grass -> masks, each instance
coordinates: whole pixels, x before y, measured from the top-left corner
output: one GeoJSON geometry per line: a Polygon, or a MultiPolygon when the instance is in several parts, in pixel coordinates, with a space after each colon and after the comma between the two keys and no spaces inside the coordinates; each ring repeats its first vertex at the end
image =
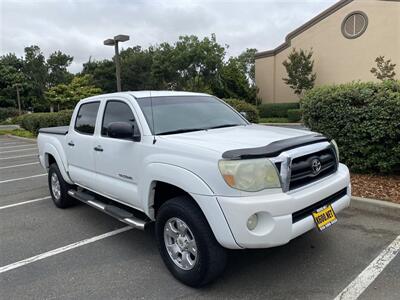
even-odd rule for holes
{"type": "Polygon", "coordinates": [[[8,135],[8,134],[21,137],[30,138],[35,138],[36,136],[32,133],[26,130],[22,129],[16,129],[12,130],[0,130],[0,135],[8,135]]]}
{"type": "Polygon", "coordinates": [[[272,118],[261,118],[259,119],[259,123],[290,123],[288,119],[286,118],[279,117],[276,117],[272,118]]]}

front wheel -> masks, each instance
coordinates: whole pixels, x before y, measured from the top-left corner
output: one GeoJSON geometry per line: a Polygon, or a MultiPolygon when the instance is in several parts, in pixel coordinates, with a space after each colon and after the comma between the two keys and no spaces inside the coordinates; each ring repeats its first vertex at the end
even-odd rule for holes
{"type": "Polygon", "coordinates": [[[194,287],[198,287],[209,283],[218,277],[224,270],[226,263],[226,250],[217,242],[211,229],[200,208],[189,198],[184,196],[180,196],[169,200],[161,206],[158,212],[156,220],[156,234],[160,253],[165,264],[173,276],[185,284],[194,287]]]}
{"type": "Polygon", "coordinates": [[[65,181],[62,176],[57,164],[54,163],[50,165],[48,173],[48,183],[51,196],[54,203],[58,208],[66,208],[76,204],[76,200],[72,198],[72,197],[68,195],[68,190],[73,187],[65,181]]]}

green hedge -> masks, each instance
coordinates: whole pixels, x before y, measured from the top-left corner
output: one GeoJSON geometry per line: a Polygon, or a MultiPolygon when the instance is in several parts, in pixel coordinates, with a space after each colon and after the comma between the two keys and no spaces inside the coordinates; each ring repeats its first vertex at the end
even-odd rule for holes
{"type": "Polygon", "coordinates": [[[307,93],[302,100],[303,120],[307,126],[336,140],[339,145],[341,160],[345,163],[354,171],[365,172],[375,171],[388,173],[400,171],[400,81],[386,81],[381,83],[353,83],[315,88],[307,93]]]}
{"type": "Polygon", "coordinates": [[[36,135],[37,135],[39,129],[45,127],[64,126],[69,125],[72,114],[72,110],[67,110],[54,113],[38,113],[26,114],[19,117],[15,118],[16,122],[23,128],[31,132],[36,135]]]}
{"type": "Polygon", "coordinates": [[[239,112],[245,112],[246,114],[246,118],[249,122],[254,123],[258,123],[259,119],[259,114],[257,108],[253,105],[249,103],[242,100],[234,99],[230,98],[232,99],[224,99],[224,101],[234,108],[239,112]]]}
{"type": "Polygon", "coordinates": [[[12,118],[18,116],[18,109],[11,107],[5,107],[7,108],[0,107],[0,122],[5,120],[9,118],[12,118]]]}
{"type": "Polygon", "coordinates": [[[259,107],[260,117],[265,118],[276,118],[274,117],[283,118],[288,118],[288,110],[293,109],[299,109],[299,103],[270,103],[268,104],[261,104],[259,107]]]}
{"type": "Polygon", "coordinates": [[[302,110],[300,109],[289,109],[287,112],[289,122],[299,122],[301,120],[302,116],[302,110]]]}

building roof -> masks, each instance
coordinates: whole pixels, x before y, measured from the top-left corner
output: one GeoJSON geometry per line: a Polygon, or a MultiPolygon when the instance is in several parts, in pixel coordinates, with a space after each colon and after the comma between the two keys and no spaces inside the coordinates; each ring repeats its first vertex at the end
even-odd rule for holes
{"type": "Polygon", "coordinates": [[[273,56],[291,46],[291,40],[319,22],[332,14],[348,4],[355,0],[341,0],[333,5],[310,20],[304,24],[288,34],[285,39],[285,42],[277,47],[275,49],[256,53],[255,58],[258,59],[266,57],[273,56]]]}

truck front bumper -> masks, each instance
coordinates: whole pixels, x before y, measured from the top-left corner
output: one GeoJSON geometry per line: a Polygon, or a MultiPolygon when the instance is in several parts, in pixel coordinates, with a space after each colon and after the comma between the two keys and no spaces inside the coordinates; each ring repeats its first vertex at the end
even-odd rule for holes
{"type": "MultiPolygon", "coordinates": [[[[286,193],[278,193],[260,196],[242,197],[226,197],[218,196],[217,200],[223,212],[236,243],[243,248],[267,248],[282,245],[287,243],[292,239],[316,227],[310,210],[319,202],[328,199],[336,214],[350,205],[351,193],[350,178],[348,169],[345,165],[340,164],[336,173],[320,180],[308,186],[286,193]],[[253,230],[249,230],[247,226],[247,221],[252,214],[257,214],[258,224],[253,230]],[[309,209],[304,212],[305,207],[309,209]]],[[[231,249],[233,245],[222,245],[231,249]]]]}

